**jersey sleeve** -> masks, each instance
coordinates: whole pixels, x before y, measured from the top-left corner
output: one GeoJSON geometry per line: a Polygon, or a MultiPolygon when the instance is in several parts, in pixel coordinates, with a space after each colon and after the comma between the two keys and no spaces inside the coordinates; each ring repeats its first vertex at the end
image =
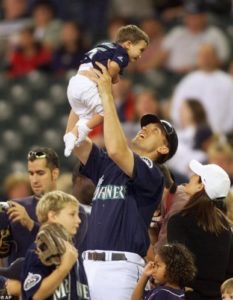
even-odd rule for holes
{"type": "Polygon", "coordinates": [[[129,59],[128,55],[126,51],[118,50],[114,55],[111,60],[115,62],[119,65],[120,69],[120,74],[122,74],[124,68],[128,65],[129,61],[129,59]]]}
{"type": "Polygon", "coordinates": [[[97,184],[98,181],[100,176],[104,171],[106,164],[107,160],[109,160],[108,156],[107,155],[103,150],[98,148],[95,144],[93,144],[92,149],[90,153],[89,157],[85,165],[81,165],[80,173],[86,176],[92,180],[94,184],[97,184]]]}
{"type": "Polygon", "coordinates": [[[139,189],[148,197],[152,197],[159,192],[163,190],[164,182],[163,176],[160,170],[155,166],[151,160],[145,157],[141,157],[135,154],[134,155],[134,162],[133,179],[135,186],[139,189]]]}
{"type": "Polygon", "coordinates": [[[48,276],[52,271],[49,267],[45,267],[40,261],[36,254],[35,255],[34,247],[29,250],[28,251],[26,255],[21,276],[22,288],[23,298],[24,300],[28,300],[33,298],[33,296],[39,288],[44,278],[48,276]]]}

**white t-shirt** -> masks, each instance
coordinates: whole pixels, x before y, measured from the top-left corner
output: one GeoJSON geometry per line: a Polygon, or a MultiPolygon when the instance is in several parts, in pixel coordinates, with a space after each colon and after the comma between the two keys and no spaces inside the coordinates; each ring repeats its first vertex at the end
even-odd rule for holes
{"type": "Polygon", "coordinates": [[[175,70],[186,67],[192,67],[196,65],[197,58],[197,54],[199,47],[203,44],[210,44],[214,46],[217,51],[219,57],[222,62],[225,62],[229,57],[230,53],[230,49],[229,44],[225,35],[221,31],[221,30],[213,26],[209,26],[203,31],[197,34],[192,33],[189,29],[183,26],[177,26],[168,33],[165,37],[162,46],[165,50],[169,52],[169,55],[167,63],[168,68],[175,71],[175,70]]]}
{"type": "Polygon", "coordinates": [[[171,116],[173,121],[176,126],[180,127],[180,109],[182,102],[188,98],[194,98],[200,101],[203,105],[206,111],[209,123],[213,131],[217,133],[226,133],[233,130],[233,78],[228,74],[220,70],[217,70],[212,72],[196,71],[191,73],[183,78],[176,88],[172,99],[171,110],[171,116]]]}

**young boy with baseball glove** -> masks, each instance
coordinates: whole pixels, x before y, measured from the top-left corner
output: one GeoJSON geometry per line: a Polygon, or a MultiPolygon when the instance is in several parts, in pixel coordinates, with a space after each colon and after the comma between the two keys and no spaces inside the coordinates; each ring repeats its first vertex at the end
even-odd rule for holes
{"type": "Polygon", "coordinates": [[[80,224],[79,211],[79,204],[75,197],[60,191],[54,191],[46,194],[39,200],[36,211],[39,222],[42,224],[35,241],[26,254],[22,275],[22,299],[62,299],[66,300],[71,299],[77,299],[76,269],[76,265],[78,254],[72,243],[72,238],[76,233],[80,224]]]}

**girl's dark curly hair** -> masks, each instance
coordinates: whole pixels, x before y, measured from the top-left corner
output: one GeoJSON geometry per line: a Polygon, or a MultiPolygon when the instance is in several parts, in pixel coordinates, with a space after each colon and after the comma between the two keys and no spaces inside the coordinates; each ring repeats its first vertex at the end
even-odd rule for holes
{"type": "Polygon", "coordinates": [[[158,254],[163,262],[166,264],[166,278],[168,282],[176,284],[181,288],[183,288],[189,284],[194,278],[196,274],[197,270],[194,262],[194,258],[192,254],[184,245],[177,243],[170,244],[165,244],[158,250],[158,254]]]}

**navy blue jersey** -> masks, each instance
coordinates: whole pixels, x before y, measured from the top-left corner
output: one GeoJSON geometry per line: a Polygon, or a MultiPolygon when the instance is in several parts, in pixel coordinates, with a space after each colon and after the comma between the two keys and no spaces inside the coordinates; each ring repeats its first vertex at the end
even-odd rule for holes
{"type": "MultiPolygon", "coordinates": [[[[50,275],[56,268],[55,266],[46,266],[42,264],[35,252],[35,244],[33,243],[26,255],[23,267],[21,279],[22,285],[22,299],[27,300],[32,299],[33,296],[39,288],[44,278],[50,275]]],[[[47,300],[68,300],[72,299],[76,300],[78,299],[77,282],[77,265],[75,264],[68,275],[64,279],[54,292],[52,296],[48,297],[47,300]]]]}
{"type": "Polygon", "coordinates": [[[105,42],[107,43],[102,43],[98,45],[94,48],[85,54],[84,58],[85,59],[81,60],[81,64],[84,63],[89,63],[91,62],[95,68],[99,68],[98,67],[95,62],[99,62],[107,67],[107,63],[109,59],[115,62],[119,65],[120,69],[120,74],[122,74],[124,68],[128,65],[129,61],[129,57],[127,52],[123,47],[116,43],[105,42]]]}
{"type": "Polygon", "coordinates": [[[142,158],[134,153],[134,169],[132,179],[128,176],[112,161],[104,151],[93,145],[89,158],[85,166],[82,166],[81,173],[90,178],[97,186],[94,194],[92,210],[89,222],[86,245],[86,250],[92,250],[96,249],[107,250],[126,251],[136,253],[143,257],[145,256],[149,245],[148,228],[153,214],[161,199],[163,188],[163,177],[159,169],[147,158],[142,158]]]}
{"type": "Polygon", "coordinates": [[[143,299],[146,300],[183,300],[185,299],[185,295],[183,290],[179,289],[170,288],[165,286],[159,286],[147,292],[146,291],[143,299]]]}
{"type": "Polygon", "coordinates": [[[11,232],[12,238],[13,241],[9,258],[9,263],[11,263],[15,260],[20,257],[24,257],[28,248],[32,243],[34,241],[39,228],[39,224],[37,223],[37,219],[35,211],[38,200],[35,196],[31,196],[26,198],[18,199],[16,201],[25,208],[30,218],[35,221],[33,229],[30,232],[26,227],[22,226],[20,222],[11,222],[8,217],[7,213],[4,212],[0,213],[0,230],[9,227],[11,232]]]}
{"type": "Polygon", "coordinates": [[[90,296],[88,284],[85,271],[84,269],[82,257],[79,251],[79,255],[77,267],[77,290],[78,296],[80,300],[90,300],[90,296]]]}

